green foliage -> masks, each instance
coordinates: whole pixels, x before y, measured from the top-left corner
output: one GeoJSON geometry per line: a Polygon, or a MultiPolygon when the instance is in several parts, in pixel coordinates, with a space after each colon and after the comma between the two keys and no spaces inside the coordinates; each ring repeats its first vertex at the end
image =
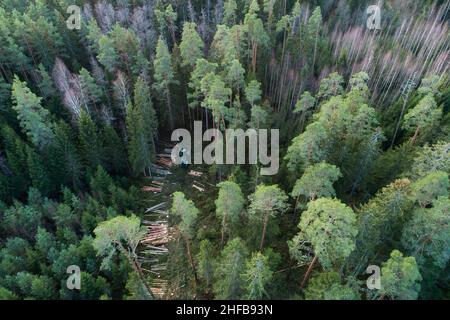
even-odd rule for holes
{"type": "Polygon", "coordinates": [[[302,196],[308,199],[314,199],[324,197],[335,197],[335,191],[332,184],[337,181],[342,175],[339,169],[335,166],[322,162],[323,163],[316,164],[307,168],[301,178],[297,180],[291,194],[295,198],[302,196]]]}
{"type": "Polygon", "coordinates": [[[257,253],[252,255],[251,259],[247,261],[245,271],[243,277],[247,284],[246,287],[246,298],[253,300],[259,300],[263,298],[268,296],[266,291],[266,287],[271,281],[273,276],[273,272],[271,271],[269,262],[268,257],[260,253],[257,253]]]}
{"type": "Polygon", "coordinates": [[[88,114],[83,111],[80,117],[78,131],[79,129],[79,137],[80,143],[83,159],[85,164],[92,169],[96,169],[100,165],[102,164],[102,144],[97,126],[88,114]]]}
{"type": "Polygon", "coordinates": [[[182,39],[180,45],[180,52],[182,59],[182,66],[189,66],[192,68],[194,67],[198,59],[202,58],[203,56],[204,43],[203,42],[196,30],[196,24],[192,22],[184,22],[183,28],[182,39]]]}
{"type": "Polygon", "coordinates": [[[316,101],[314,97],[307,91],[305,91],[297,102],[295,106],[294,113],[306,113],[310,111],[315,107],[316,101]]]}
{"type": "Polygon", "coordinates": [[[390,259],[383,263],[381,271],[381,285],[380,294],[384,295],[392,299],[407,300],[417,300],[420,289],[420,284],[422,277],[419,271],[414,257],[404,257],[400,251],[394,250],[391,254],[390,259]]]}
{"type": "Polygon", "coordinates": [[[287,166],[291,172],[303,169],[315,163],[321,162],[326,158],[327,152],[327,136],[324,128],[319,122],[314,122],[307,127],[304,133],[294,138],[286,153],[285,159],[287,162],[287,166]]]}
{"type": "Polygon", "coordinates": [[[245,89],[245,92],[247,100],[252,106],[258,101],[261,99],[261,85],[257,80],[253,80],[248,83],[248,84],[245,89]]]}
{"type": "Polygon", "coordinates": [[[331,97],[339,95],[343,93],[343,89],[342,84],[343,84],[343,80],[342,76],[335,72],[330,74],[325,78],[321,80],[319,90],[317,95],[318,99],[326,100],[330,98],[331,97]]]}
{"type": "Polygon", "coordinates": [[[411,187],[414,199],[421,207],[425,207],[431,204],[433,200],[441,196],[448,196],[449,194],[450,183],[449,179],[448,174],[440,171],[437,171],[428,175],[414,183],[411,187]]]}
{"type": "Polygon", "coordinates": [[[441,171],[445,172],[450,173],[450,143],[442,141],[430,146],[424,146],[419,152],[412,165],[411,170],[406,174],[414,179],[421,178],[430,173],[437,171],[441,171]]]}
{"type": "Polygon", "coordinates": [[[114,254],[117,250],[121,253],[131,257],[135,256],[137,246],[145,234],[145,229],[140,224],[140,219],[133,215],[131,217],[119,216],[107,221],[101,223],[94,229],[95,238],[93,242],[93,245],[98,255],[104,257],[102,264],[103,267],[109,269],[111,260],[114,254]]]}
{"type": "Polygon", "coordinates": [[[169,123],[173,131],[174,128],[174,117],[172,113],[171,99],[170,94],[170,86],[178,82],[174,78],[174,72],[172,66],[171,58],[166,42],[160,37],[157,44],[156,51],[156,55],[154,61],[153,60],[155,82],[152,86],[163,96],[164,96],[167,103],[169,116],[169,123]]]}
{"type": "Polygon", "coordinates": [[[429,263],[434,266],[440,269],[444,269],[450,258],[450,253],[448,249],[450,246],[450,217],[449,213],[450,207],[450,201],[448,195],[439,197],[432,202],[432,207],[422,208],[417,208],[413,211],[411,220],[406,223],[402,235],[402,244],[408,254],[415,257],[420,269],[426,269],[429,263]]]}
{"type": "Polygon", "coordinates": [[[245,265],[248,254],[247,249],[240,238],[234,238],[233,240],[229,241],[223,250],[217,264],[215,272],[215,278],[216,278],[213,289],[215,294],[216,299],[240,299],[244,293],[244,283],[242,275],[245,269],[245,265]]]}
{"type": "Polygon", "coordinates": [[[382,189],[357,211],[359,232],[356,241],[356,250],[353,252],[351,261],[357,273],[362,272],[365,267],[370,263],[380,263],[380,256],[388,256],[398,242],[404,221],[406,220],[413,201],[410,195],[411,182],[407,179],[399,179],[382,189]]]}
{"type": "Polygon", "coordinates": [[[182,192],[175,192],[173,195],[173,202],[171,210],[171,214],[177,217],[181,218],[180,229],[181,233],[187,238],[191,238],[194,233],[194,225],[199,212],[192,200],[188,200],[182,192]]]}
{"type": "Polygon", "coordinates": [[[406,113],[402,127],[409,135],[416,134],[420,132],[421,137],[422,136],[429,134],[431,130],[435,127],[442,115],[442,110],[438,108],[432,94],[428,94],[423,98],[420,101],[415,107],[411,109],[406,113]]]}
{"type": "Polygon", "coordinates": [[[41,98],[38,97],[30,91],[25,82],[21,82],[19,78],[15,76],[12,88],[13,109],[17,112],[17,116],[21,126],[25,133],[28,135],[35,146],[42,148],[52,141],[53,137],[52,127],[49,123],[49,112],[41,106],[41,98]]]}
{"type": "Polygon", "coordinates": [[[71,32],[66,26],[68,1],[26,1],[0,0],[0,299],[134,299],[154,299],[152,288],[165,280],[164,299],[284,299],[300,293],[307,299],[445,299],[449,297],[449,134],[450,80],[445,63],[448,33],[438,32],[428,39],[424,57],[419,34],[448,29],[448,19],[437,19],[447,8],[438,1],[429,1],[421,6],[406,6],[397,0],[385,7],[391,28],[381,30],[381,42],[355,29],[366,8],[355,0],[345,3],[264,0],[182,1],[95,1],[83,7],[81,30],[71,32]],[[160,172],[151,172],[158,152],[168,153],[165,140],[176,127],[192,129],[192,121],[201,121],[205,128],[280,129],[280,155],[285,160],[276,176],[259,176],[258,165],[195,167],[191,170],[211,173],[200,177],[172,167],[160,193],[142,192],[143,183],[159,184],[160,172]],[[169,220],[168,254],[146,257],[150,250],[136,250],[145,230],[140,221],[153,221],[154,215],[136,217],[132,212],[144,214],[145,208],[164,202],[174,190],[172,208],[158,219],[169,220]],[[367,266],[383,264],[382,291],[368,291],[361,286],[367,266]],[[68,265],[81,267],[81,290],[69,290],[66,285],[68,265]],[[414,18],[415,23],[406,28],[395,20],[400,13],[414,18]],[[193,182],[205,191],[192,190],[193,182]]]}
{"type": "Polygon", "coordinates": [[[234,25],[236,21],[236,15],[237,5],[236,0],[225,0],[224,5],[224,11],[222,23],[226,25],[234,25]]]}
{"type": "Polygon", "coordinates": [[[300,231],[289,244],[289,249],[292,257],[300,263],[307,261],[310,257],[311,250],[318,259],[322,266],[326,269],[330,269],[341,266],[344,261],[351,253],[355,247],[355,238],[358,232],[356,224],[356,216],[351,208],[335,199],[321,198],[309,203],[307,210],[303,212],[298,226],[300,231]]]}
{"type": "Polygon", "coordinates": [[[127,111],[127,116],[126,123],[127,121],[128,144],[128,151],[129,161],[133,170],[134,175],[138,176],[142,171],[145,175],[147,169],[149,169],[152,158],[151,147],[148,142],[150,133],[148,130],[142,110],[139,105],[134,105],[129,101],[127,111]]]}
{"type": "Polygon", "coordinates": [[[206,287],[208,288],[212,285],[214,276],[214,262],[213,257],[214,249],[210,241],[205,239],[201,241],[199,247],[199,251],[197,255],[197,261],[199,274],[200,278],[204,281],[206,287]]]}
{"type": "Polygon", "coordinates": [[[332,271],[330,272],[326,272],[320,273],[313,277],[309,282],[309,284],[305,291],[305,299],[308,300],[359,300],[360,298],[358,291],[342,283],[339,274],[336,272],[332,271]]]}
{"type": "Polygon", "coordinates": [[[262,250],[264,243],[268,226],[270,219],[275,217],[279,214],[283,214],[288,210],[289,206],[287,202],[288,198],[286,194],[276,185],[267,186],[265,185],[259,185],[254,193],[249,196],[250,204],[248,209],[248,213],[250,218],[257,227],[261,226],[262,228],[260,246],[260,250],[262,250]]]}
{"type": "Polygon", "coordinates": [[[241,190],[238,184],[234,182],[230,181],[226,181],[218,184],[219,190],[219,194],[217,200],[215,201],[216,209],[216,215],[222,222],[222,243],[223,245],[224,237],[225,233],[229,234],[233,234],[233,232],[239,224],[239,216],[243,210],[245,201],[241,190]]]}

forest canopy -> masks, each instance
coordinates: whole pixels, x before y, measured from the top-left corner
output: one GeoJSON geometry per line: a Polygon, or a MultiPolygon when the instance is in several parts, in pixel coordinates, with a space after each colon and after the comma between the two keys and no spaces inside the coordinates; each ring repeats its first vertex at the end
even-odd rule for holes
{"type": "Polygon", "coordinates": [[[137,1],[0,0],[0,300],[33,299],[39,300],[202,299],[385,300],[450,299],[450,0],[382,1],[379,27],[370,28],[369,0],[173,0],[137,1]],[[259,164],[219,164],[178,167],[170,159],[172,131],[180,127],[192,132],[194,121],[200,121],[205,129],[279,129],[280,168],[276,175],[261,175],[259,164]],[[376,289],[369,285],[368,269],[379,270],[376,289]],[[74,289],[67,282],[75,265],[80,285],[74,289]],[[69,18],[79,22],[79,27],[70,27],[69,18]],[[80,10],[67,10],[73,4],[80,10]]]}

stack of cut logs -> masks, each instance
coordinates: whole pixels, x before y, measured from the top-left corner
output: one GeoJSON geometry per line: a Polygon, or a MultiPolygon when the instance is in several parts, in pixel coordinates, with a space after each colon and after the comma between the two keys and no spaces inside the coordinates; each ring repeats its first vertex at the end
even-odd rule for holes
{"type": "Polygon", "coordinates": [[[157,247],[158,246],[162,246],[166,244],[170,241],[170,235],[169,237],[168,227],[166,223],[155,223],[149,225],[147,234],[141,242],[142,244],[149,245],[157,247]]]}
{"type": "Polygon", "coordinates": [[[143,186],[142,189],[143,191],[148,192],[156,192],[160,193],[162,190],[163,183],[162,183],[158,181],[153,180],[150,186],[143,186]]]}
{"type": "Polygon", "coordinates": [[[158,165],[168,169],[172,167],[173,165],[173,163],[171,159],[171,154],[161,153],[156,155],[156,164],[158,164],[158,165]]]}

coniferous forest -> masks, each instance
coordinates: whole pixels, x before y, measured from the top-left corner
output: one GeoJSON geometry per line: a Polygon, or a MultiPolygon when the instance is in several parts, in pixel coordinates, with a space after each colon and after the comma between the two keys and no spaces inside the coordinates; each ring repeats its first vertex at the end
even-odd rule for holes
{"type": "Polygon", "coordinates": [[[0,0],[0,300],[73,300],[209,299],[382,300],[450,299],[450,0],[83,0],[0,0]],[[173,130],[181,128],[193,133],[195,122],[222,132],[228,129],[279,129],[279,169],[275,175],[261,175],[261,164],[175,164],[170,156],[177,142],[171,139],[173,130]]]}

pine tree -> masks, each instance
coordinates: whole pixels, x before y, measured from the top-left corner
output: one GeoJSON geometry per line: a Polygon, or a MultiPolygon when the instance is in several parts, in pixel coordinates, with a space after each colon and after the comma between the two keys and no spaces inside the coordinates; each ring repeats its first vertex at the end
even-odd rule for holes
{"type": "Polygon", "coordinates": [[[194,236],[194,227],[199,211],[195,206],[192,200],[187,200],[182,192],[175,192],[173,195],[173,202],[171,212],[175,217],[181,218],[181,221],[179,225],[180,232],[186,244],[186,247],[189,260],[191,264],[196,282],[198,282],[198,277],[196,268],[192,253],[191,245],[191,241],[194,236]]]}
{"type": "Polygon", "coordinates": [[[115,252],[118,251],[126,257],[133,269],[139,276],[141,281],[145,286],[151,298],[154,297],[152,292],[146,281],[144,274],[138,261],[136,249],[140,241],[146,233],[145,228],[141,227],[139,218],[133,215],[131,217],[119,216],[107,221],[103,222],[96,227],[94,231],[95,237],[93,245],[99,256],[104,256],[102,264],[102,268],[111,270],[111,260],[115,252]]]}
{"type": "Polygon", "coordinates": [[[79,76],[81,86],[81,90],[88,101],[94,103],[98,103],[101,99],[103,95],[102,89],[100,87],[96,82],[94,78],[91,75],[86,69],[82,68],[80,71],[79,76]]]}
{"type": "Polygon", "coordinates": [[[239,216],[243,210],[244,204],[244,198],[241,190],[239,186],[234,182],[230,181],[226,181],[218,184],[219,190],[219,194],[217,200],[215,201],[216,209],[216,216],[222,221],[221,242],[221,247],[223,247],[226,233],[230,234],[232,230],[236,228],[237,224],[239,221],[239,216]]]}
{"type": "Polygon", "coordinates": [[[343,80],[342,76],[335,72],[330,74],[325,78],[321,80],[318,94],[317,95],[318,99],[325,100],[329,99],[331,97],[339,95],[343,93],[343,88],[342,86],[343,80]]]}
{"type": "Polygon", "coordinates": [[[319,39],[320,31],[323,25],[322,20],[321,8],[318,5],[308,20],[307,28],[308,34],[310,41],[314,43],[313,54],[312,66],[311,70],[314,72],[315,65],[317,52],[317,48],[319,39]]]}
{"type": "Polygon", "coordinates": [[[200,103],[201,89],[201,81],[206,75],[210,73],[214,73],[218,67],[218,65],[213,63],[209,62],[205,59],[202,58],[197,61],[194,69],[191,74],[191,78],[189,83],[189,87],[192,91],[188,93],[189,107],[194,108],[198,107],[200,103]]]}
{"type": "Polygon", "coordinates": [[[336,272],[332,271],[330,272],[326,272],[320,273],[312,277],[305,291],[305,299],[308,300],[360,300],[360,296],[357,290],[345,284],[342,284],[339,274],[336,272]]]}
{"type": "Polygon", "coordinates": [[[249,124],[248,124],[250,128],[253,128],[257,130],[259,129],[268,127],[270,125],[269,120],[269,113],[266,108],[263,107],[258,105],[253,105],[251,109],[251,116],[249,124]]]}
{"type": "Polygon", "coordinates": [[[318,122],[314,122],[307,126],[305,132],[294,138],[286,153],[285,159],[287,162],[287,166],[290,171],[294,172],[303,170],[309,166],[322,161],[326,159],[328,155],[328,144],[326,131],[322,124],[318,122]]]}
{"type": "Polygon", "coordinates": [[[46,166],[44,163],[44,159],[41,155],[29,147],[27,150],[27,164],[29,172],[33,187],[37,189],[44,195],[49,195],[57,186],[54,185],[51,180],[50,175],[46,166]]]}
{"type": "Polygon", "coordinates": [[[383,188],[365,204],[357,210],[359,232],[356,241],[356,248],[349,260],[355,274],[361,273],[368,263],[381,262],[379,257],[385,253],[387,248],[389,253],[397,241],[398,236],[401,232],[404,222],[413,202],[410,196],[411,181],[407,179],[399,179],[383,188]]]}
{"type": "Polygon", "coordinates": [[[450,217],[449,213],[450,207],[450,201],[448,195],[439,197],[432,202],[432,207],[428,208],[417,208],[413,211],[411,220],[407,222],[403,230],[402,239],[402,244],[408,254],[415,257],[420,269],[426,269],[430,264],[440,269],[444,269],[450,258],[450,253],[448,249],[450,245],[450,217]]]}
{"type": "Polygon", "coordinates": [[[231,89],[227,88],[224,82],[221,77],[212,73],[208,73],[201,81],[201,88],[202,92],[205,97],[204,101],[202,102],[202,106],[212,112],[214,122],[218,128],[225,128],[225,117],[228,109],[226,105],[230,98],[231,93],[231,89]]]}
{"type": "Polygon", "coordinates": [[[274,218],[278,214],[283,214],[289,207],[287,203],[288,198],[282,190],[276,185],[267,186],[265,185],[259,185],[256,189],[255,193],[249,197],[250,203],[248,211],[251,218],[259,224],[262,223],[262,229],[259,250],[262,251],[264,244],[267,230],[267,226],[270,218],[274,218]]]}
{"type": "Polygon", "coordinates": [[[436,102],[430,93],[420,100],[420,101],[415,107],[411,109],[406,113],[402,127],[409,135],[413,135],[410,142],[414,142],[420,134],[422,142],[427,137],[437,124],[442,115],[442,110],[438,108],[436,102]]]}
{"type": "Polygon", "coordinates": [[[237,5],[236,0],[225,0],[224,5],[224,13],[222,21],[222,23],[229,26],[234,25],[236,21],[236,17],[237,5]]]}
{"type": "Polygon", "coordinates": [[[430,146],[425,146],[420,150],[418,154],[415,158],[411,168],[407,175],[413,179],[417,179],[422,178],[428,174],[433,172],[438,171],[450,172],[450,143],[442,141],[440,141],[435,144],[430,146]]]}
{"type": "Polygon", "coordinates": [[[422,277],[419,271],[414,257],[404,257],[400,251],[394,250],[391,254],[389,259],[383,265],[381,271],[381,286],[380,293],[382,298],[386,296],[392,299],[407,300],[413,300],[417,299],[420,291],[420,284],[422,277]]]}
{"type": "Polygon", "coordinates": [[[39,64],[38,69],[40,80],[38,84],[41,94],[41,96],[45,99],[52,98],[50,97],[56,96],[56,90],[53,84],[51,77],[45,68],[42,64],[39,64]]]}
{"type": "Polygon", "coordinates": [[[341,266],[346,258],[351,254],[355,247],[355,238],[358,232],[356,224],[356,216],[351,208],[336,199],[321,198],[309,203],[306,211],[302,213],[299,225],[300,232],[288,243],[291,256],[299,262],[303,263],[309,260],[311,262],[302,282],[302,287],[304,286],[315,264],[318,260],[323,267],[328,270],[341,266]],[[315,254],[311,261],[311,253],[315,254]]]}
{"type": "Polygon", "coordinates": [[[299,113],[301,114],[300,123],[300,131],[303,131],[304,126],[308,116],[311,114],[314,108],[316,103],[316,99],[311,95],[309,91],[305,91],[297,102],[293,111],[293,113],[299,113]]]}
{"type": "Polygon", "coordinates": [[[335,191],[332,184],[337,181],[342,175],[340,171],[336,166],[321,162],[307,168],[301,178],[297,180],[291,194],[295,198],[302,196],[309,200],[314,200],[323,197],[327,197],[331,198],[336,196],[335,191]]]}
{"type": "Polygon", "coordinates": [[[98,53],[97,57],[99,62],[111,73],[115,71],[119,62],[119,55],[115,48],[112,40],[106,35],[102,35],[98,41],[98,53]]]}
{"type": "Polygon", "coordinates": [[[180,45],[180,52],[182,60],[182,66],[189,66],[190,68],[194,68],[197,60],[203,57],[204,43],[199,35],[196,30],[196,24],[192,22],[185,22],[183,26],[182,39],[180,45]]]}
{"type": "Polygon", "coordinates": [[[158,10],[160,9],[155,9],[155,15],[157,19],[159,26],[161,35],[165,33],[167,29],[169,31],[172,38],[173,44],[177,43],[175,35],[177,18],[178,18],[177,12],[174,11],[172,5],[168,4],[165,9],[164,11],[158,10]]]}
{"type": "Polygon", "coordinates": [[[247,100],[250,104],[252,106],[261,99],[261,83],[256,80],[251,80],[245,89],[245,93],[247,100]]]}
{"type": "Polygon", "coordinates": [[[251,59],[251,64],[253,73],[256,74],[256,68],[257,60],[258,48],[266,46],[269,42],[269,38],[264,28],[263,22],[258,16],[260,9],[257,0],[252,0],[248,12],[245,16],[244,20],[244,24],[246,31],[248,35],[249,45],[252,51],[250,55],[251,59]]]}

